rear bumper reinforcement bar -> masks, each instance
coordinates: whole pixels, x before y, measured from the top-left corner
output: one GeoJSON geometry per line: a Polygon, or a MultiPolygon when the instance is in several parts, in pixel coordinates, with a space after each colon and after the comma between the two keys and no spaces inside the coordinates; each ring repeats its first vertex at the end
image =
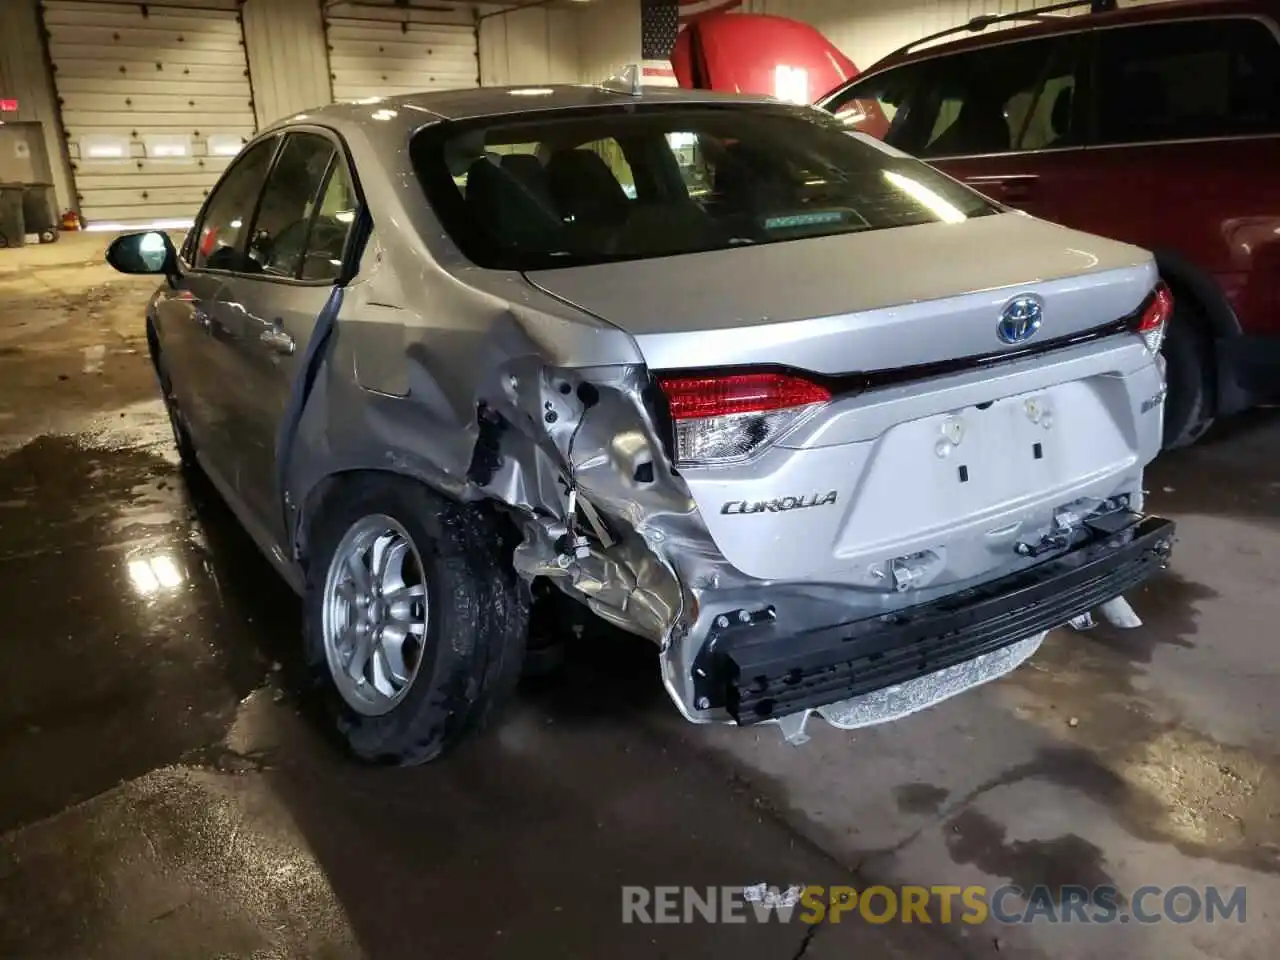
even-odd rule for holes
{"type": "Polygon", "coordinates": [[[713,630],[695,662],[695,692],[713,707],[725,708],[739,724],[747,725],[834,703],[912,680],[993,651],[1062,624],[1136,586],[1166,564],[1176,527],[1170,520],[1124,512],[1085,522],[1080,539],[1070,550],[1008,576],[925,603],[883,615],[797,632],[769,617],[713,630]]]}

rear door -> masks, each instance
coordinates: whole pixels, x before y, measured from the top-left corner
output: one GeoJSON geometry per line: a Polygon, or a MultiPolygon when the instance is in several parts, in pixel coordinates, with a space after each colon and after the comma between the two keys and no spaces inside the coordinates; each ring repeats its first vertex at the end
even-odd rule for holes
{"type": "Polygon", "coordinates": [[[1085,33],[1070,33],[924,59],[871,77],[823,105],[850,125],[883,138],[892,145],[925,160],[997,200],[1040,217],[1059,221],[1069,216],[1084,146],[1082,88],[1085,33]]]}
{"type": "Polygon", "coordinates": [[[284,542],[283,519],[277,476],[277,447],[285,412],[318,320],[340,276],[358,205],[353,177],[336,139],[324,130],[287,133],[266,184],[253,224],[247,251],[250,266],[230,283],[227,298],[236,316],[237,334],[234,341],[242,387],[236,393],[242,430],[238,438],[241,469],[237,481],[237,493],[256,520],[278,543],[284,542]]]}
{"type": "Polygon", "coordinates": [[[1280,304],[1277,300],[1277,279],[1280,275],[1280,46],[1273,26],[1255,17],[1220,17],[1125,26],[1095,31],[1097,104],[1087,168],[1093,184],[1074,199],[1072,216],[1088,230],[1175,255],[1213,276],[1248,332],[1280,334],[1280,304]]]}

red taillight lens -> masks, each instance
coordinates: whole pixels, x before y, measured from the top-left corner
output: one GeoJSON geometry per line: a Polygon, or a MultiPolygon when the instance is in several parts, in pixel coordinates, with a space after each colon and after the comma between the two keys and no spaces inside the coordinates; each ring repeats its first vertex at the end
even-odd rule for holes
{"type": "Polygon", "coordinates": [[[1166,325],[1172,314],[1174,307],[1174,300],[1171,290],[1164,282],[1160,282],[1154,290],[1134,330],[1142,336],[1148,348],[1153,354],[1158,352],[1163,341],[1166,325]]]}
{"type": "Polygon", "coordinates": [[[779,373],[763,372],[718,376],[693,376],[659,377],[659,383],[669,402],[672,418],[678,421],[687,419],[773,411],[829,401],[832,395],[826,388],[797,376],[779,373]]]}
{"type": "Polygon", "coordinates": [[[1151,300],[1144,312],[1137,328],[1140,333],[1155,329],[1164,325],[1172,314],[1174,303],[1170,288],[1165,283],[1160,282],[1155,289],[1151,300]]]}
{"type": "Polygon", "coordinates": [[[658,381],[667,399],[675,428],[676,462],[681,465],[711,465],[741,462],[754,456],[802,421],[816,406],[832,399],[828,389],[801,376],[775,372],[659,376],[658,381]]]}

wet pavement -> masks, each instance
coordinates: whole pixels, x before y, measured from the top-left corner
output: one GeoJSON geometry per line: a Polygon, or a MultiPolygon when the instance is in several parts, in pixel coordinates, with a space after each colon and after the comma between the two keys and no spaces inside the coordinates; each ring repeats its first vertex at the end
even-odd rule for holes
{"type": "Polygon", "coordinates": [[[772,729],[693,728],[677,718],[660,686],[653,650],[637,640],[603,634],[575,647],[562,675],[525,683],[506,722],[441,764],[401,771],[356,767],[333,749],[299,693],[298,605],[205,483],[179,469],[146,357],[139,316],[152,286],[97,267],[100,241],[72,236],[53,246],[0,255],[0,641],[0,956],[25,958],[386,957],[1064,957],[1254,958],[1269,955],[1280,888],[1280,650],[1280,415],[1259,411],[1222,428],[1200,447],[1163,458],[1149,474],[1152,507],[1179,520],[1181,539],[1170,571],[1130,599],[1147,624],[1137,631],[1055,632],[1032,661],[1008,678],[896,724],[848,734],[812,722],[810,744],[788,748],[772,729]],[[622,886],[759,884],[974,884],[1247,887],[1247,922],[1212,924],[866,924],[622,924],[622,886]]]}

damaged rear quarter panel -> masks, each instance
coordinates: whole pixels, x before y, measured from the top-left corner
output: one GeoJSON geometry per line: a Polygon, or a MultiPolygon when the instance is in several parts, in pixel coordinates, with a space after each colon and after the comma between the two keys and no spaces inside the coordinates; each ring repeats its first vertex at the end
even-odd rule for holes
{"type": "Polygon", "coordinates": [[[386,164],[377,144],[344,130],[364,179],[375,232],[341,306],[332,336],[294,434],[285,486],[299,556],[305,553],[305,525],[327,480],[351,471],[382,470],[410,476],[459,501],[490,502],[509,516],[525,536],[513,559],[524,578],[547,577],[605,619],[663,644],[687,604],[681,579],[723,566],[682,480],[672,473],[648,401],[649,375],[631,336],[536,289],[517,273],[481,270],[462,260],[433,219],[410,170],[369,177],[367,168],[386,164]],[[566,553],[570,529],[586,538],[590,546],[566,553]],[[570,513],[570,491],[579,508],[570,513]]]}

